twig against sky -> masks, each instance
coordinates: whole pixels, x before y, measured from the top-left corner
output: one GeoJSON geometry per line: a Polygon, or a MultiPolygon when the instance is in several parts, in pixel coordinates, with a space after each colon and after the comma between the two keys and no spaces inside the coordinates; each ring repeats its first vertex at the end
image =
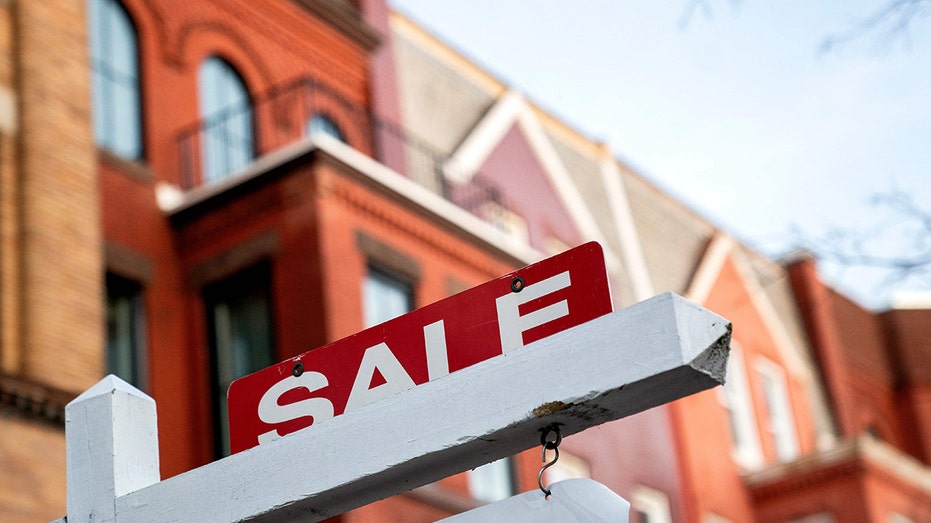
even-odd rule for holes
{"type": "Polygon", "coordinates": [[[853,40],[870,33],[876,33],[878,42],[885,44],[891,44],[900,40],[908,44],[910,36],[909,31],[914,21],[929,14],[931,10],[931,0],[889,0],[867,17],[855,23],[847,29],[829,36],[824,39],[820,47],[822,52],[829,52],[853,40]]]}
{"type": "Polygon", "coordinates": [[[910,278],[931,280],[931,212],[918,206],[908,194],[900,191],[876,194],[872,202],[878,211],[876,216],[883,216],[868,229],[859,229],[842,227],[836,228],[819,237],[808,238],[802,241],[822,259],[847,267],[868,267],[883,270],[886,274],[884,285],[894,285],[910,278]],[[907,248],[897,252],[890,252],[888,246],[892,237],[898,240],[907,248]]]}

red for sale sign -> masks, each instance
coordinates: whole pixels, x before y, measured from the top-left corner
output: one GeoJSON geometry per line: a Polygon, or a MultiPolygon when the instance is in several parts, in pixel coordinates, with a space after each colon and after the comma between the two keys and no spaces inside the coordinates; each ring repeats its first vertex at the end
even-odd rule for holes
{"type": "Polygon", "coordinates": [[[603,253],[599,244],[592,242],[583,245],[345,338],[305,353],[234,381],[228,391],[231,450],[235,453],[269,441],[491,358],[520,348],[532,342],[611,312],[612,308],[603,253]]]}

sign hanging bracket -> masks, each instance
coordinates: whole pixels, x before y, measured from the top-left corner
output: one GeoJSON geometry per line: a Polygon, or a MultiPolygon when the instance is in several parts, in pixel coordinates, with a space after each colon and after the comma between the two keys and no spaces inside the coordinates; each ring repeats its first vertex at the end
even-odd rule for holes
{"type": "Polygon", "coordinates": [[[541,439],[542,453],[541,460],[544,464],[539,471],[538,476],[538,486],[548,500],[552,494],[551,490],[543,486],[543,474],[548,468],[556,464],[559,458],[559,451],[558,447],[562,440],[562,436],[560,432],[558,423],[549,426],[541,432],[541,439]],[[546,450],[552,450],[556,453],[552,462],[546,462],[546,450]],[[555,438],[550,442],[550,434],[555,434],[555,438]]]}

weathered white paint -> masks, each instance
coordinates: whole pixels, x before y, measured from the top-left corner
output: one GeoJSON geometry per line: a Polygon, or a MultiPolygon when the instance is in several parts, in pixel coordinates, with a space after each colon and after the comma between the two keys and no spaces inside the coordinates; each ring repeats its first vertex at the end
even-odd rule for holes
{"type": "MultiPolygon", "coordinates": [[[[126,486],[143,487],[133,492],[106,487],[106,481],[83,481],[89,473],[69,474],[69,499],[111,501],[115,518],[98,512],[92,521],[159,522],[184,521],[316,521],[539,445],[540,431],[556,423],[566,437],[587,428],[651,408],[723,382],[730,337],[730,322],[682,298],[667,293],[373,403],[303,430],[152,485],[150,474],[126,486]]],[[[82,406],[100,396],[97,391],[89,398],[83,395],[68,408],[86,413],[84,427],[103,425],[119,428],[99,434],[67,424],[69,450],[107,455],[134,445],[121,439],[139,440],[135,423],[154,424],[154,415],[123,411],[119,420],[82,406]]],[[[143,442],[132,453],[133,460],[146,461],[153,456],[151,443],[143,442]]],[[[68,518],[69,523],[91,520],[75,513],[68,518]]],[[[115,385],[104,385],[91,391],[118,389],[115,385]]],[[[75,463],[87,468],[85,457],[75,463]]]]}
{"type": "Polygon", "coordinates": [[[635,297],[635,301],[642,301],[654,295],[652,281],[648,270],[639,236],[635,225],[626,191],[623,186],[622,175],[617,161],[610,153],[610,149],[607,149],[600,161],[600,171],[610,207],[621,248],[621,254],[635,297]]]}
{"type": "Polygon", "coordinates": [[[628,523],[630,504],[605,486],[591,479],[568,479],[546,487],[552,492],[550,498],[546,499],[545,494],[539,490],[528,492],[493,503],[442,520],[438,523],[470,523],[507,522],[515,523],[532,521],[536,523],[628,523]]]}
{"type": "Polygon", "coordinates": [[[156,406],[152,398],[111,374],[69,403],[65,411],[67,457],[66,462],[68,521],[72,523],[86,521],[114,521],[116,516],[115,499],[159,481],[159,466],[156,406]]]}

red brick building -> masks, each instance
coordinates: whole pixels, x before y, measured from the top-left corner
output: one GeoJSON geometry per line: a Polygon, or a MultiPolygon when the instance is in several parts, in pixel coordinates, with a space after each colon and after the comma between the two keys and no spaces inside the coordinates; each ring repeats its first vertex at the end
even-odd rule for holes
{"type": "MultiPolygon", "coordinates": [[[[226,452],[225,391],[231,379],[495,277],[541,257],[480,217],[483,205],[500,205],[492,187],[464,183],[451,195],[386,166],[440,161],[397,128],[391,84],[372,80],[392,77],[391,58],[377,27],[387,23],[385,3],[331,1],[205,2],[91,0],[87,3],[10,3],[3,5],[4,67],[4,147],[2,385],[4,407],[0,459],[0,520],[9,521],[49,520],[64,515],[64,445],[60,426],[63,404],[108,372],[116,373],[150,394],[158,402],[162,477],[171,476],[223,456],[226,452]],[[62,54],[48,53],[47,40],[62,54]]],[[[463,475],[341,519],[368,520],[372,510],[428,521],[475,505],[463,475]]]]}
{"type": "Polygon", "coordinates": [[[735,330],[727,385],[567,439],[564,447],[586,463],[591,475],[633,502],[633,520],[715,522],[774,521],[927,521],[931,472],[923,440],[927,418],[927,380],[923,370],[931,360],[927,310],[894,310],[875,315],[823,287],[810,267],[808,285],[799,285],[799,266],[771,261],[738,243],[616,159],[609,149],[567,126],[404,16],[391,17],[404,123],[455,159],[453,177],[486,176],[501,183],[509,205],[508,224],[538,249],[585,239],[604,243],[617,307],[671,289],[732,320],[735,330]],[[823,313],[809,301],[811,292],[833,295],[840,313],[823,313]],[[845,425],[844,419],[854,415],[859,424],[845,425]],[[537,209],[529,202],[548,202],[537,209]]]}
{"type": "MultiPolygon", "coordinates": [[[[155,398],[158,404],[162,477],[172,476],[226,454],[225,391],[231,379],[360,330],[406,310],[427,304],[584,241],[599,240],[605,250],[616,309],[671,289],[729,318],[735,325],[728,385],[565,439],[561,465],[547,481],[571,475],[590,475],[633,502],[633,521],[737,522],[924,521],[931,519],[931,335],[928,309],[898,309],[875,315],[820,284],[810,259],[778,264],[743,246],[617,160],[613,152],[556,118],[380,0],[199,0],[91,0],[0,3],[0,432],[0,521],[51,520],[64,514],[64,446],[60,414],[65,403],[109,372],[117,373],[155,398]]],[[[540,452],[532,451],[345,514],[340,521],[432,521],[504,495],[535,489],[540,452]]]]}

